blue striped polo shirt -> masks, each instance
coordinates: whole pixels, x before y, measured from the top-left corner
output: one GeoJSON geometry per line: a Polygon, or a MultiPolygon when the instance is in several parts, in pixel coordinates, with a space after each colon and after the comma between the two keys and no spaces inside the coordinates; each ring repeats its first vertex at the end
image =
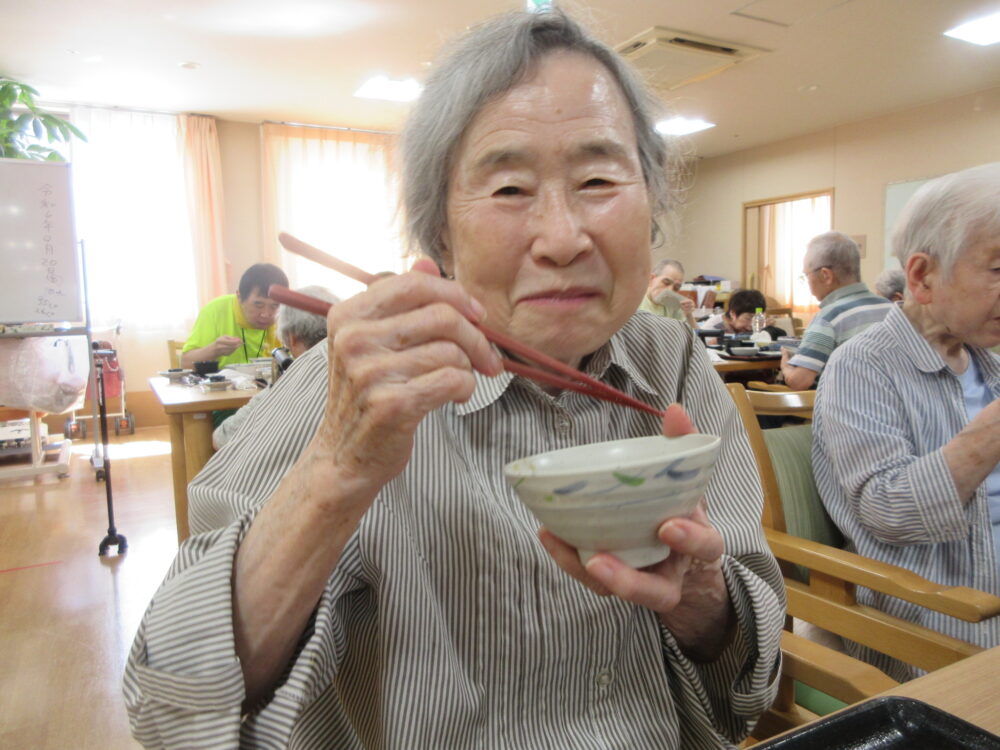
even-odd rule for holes
{"type": "Polygon", "coordinates": [[[893,304],[886,299],[871,293],[863,281],[838,288],[826,296],[820,303],[820,310],[805,332],[795,355],[788,360],[790,365],[809,369],[818,373],[822,371],[834,349],[875,323],[882,321],[893,304]]]}

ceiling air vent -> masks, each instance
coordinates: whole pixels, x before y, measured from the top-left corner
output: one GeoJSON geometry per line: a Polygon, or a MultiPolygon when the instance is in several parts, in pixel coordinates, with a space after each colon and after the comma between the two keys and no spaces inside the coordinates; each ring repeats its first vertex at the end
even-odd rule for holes
{"type": "Polygon", "coordinates": [[[650,84],[661,90],[672,90],[719,73],[729,67],[767,52],[766,50],[704,37],[662,27],[652,27],[615,48],[644,74],[650,84]]]}

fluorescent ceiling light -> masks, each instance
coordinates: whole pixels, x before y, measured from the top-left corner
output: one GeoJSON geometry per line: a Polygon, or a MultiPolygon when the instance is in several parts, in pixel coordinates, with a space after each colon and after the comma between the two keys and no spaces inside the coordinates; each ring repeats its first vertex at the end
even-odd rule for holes
{"type": "Polygon", "coordinates": [[[368,80],[354,92],[354,97],[386,100],[400,102],[410,102],[418,98],[422,90],[421,85],[413,78],[398,80],[391,79],[384,75],[377,75],[368,80]]]}
{"type": "Polygon", "coordinates": [[[944,35],[982,46],[992,45],[1000,41],[1000,11],[969,22],[946,31],[944,35]]]}
{"type": "Polygon", "coordinates": [[[672,135],[676,136],[689,134],[715,127],[715,123],[711,123],[699,118],[695,119],[691,119],[680,116],[676,116],[667,120],[661,121],[656,124],[655,129],[662,135],[672,135]]]}

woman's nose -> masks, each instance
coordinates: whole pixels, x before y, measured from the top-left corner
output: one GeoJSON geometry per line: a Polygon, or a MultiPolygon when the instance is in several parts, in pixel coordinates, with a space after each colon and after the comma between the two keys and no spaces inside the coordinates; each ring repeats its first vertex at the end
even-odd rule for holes
{"type": "Polygon", "coordinates": [[[585,219],[576,201],[562,190],[551,190],[542,192],[532,212],[531,225],[532,238],[531,251],[536,260],[544,260],[559,266],[570,264],[579,256],[593,250],[593,242],[587,230],[585,219]]]}

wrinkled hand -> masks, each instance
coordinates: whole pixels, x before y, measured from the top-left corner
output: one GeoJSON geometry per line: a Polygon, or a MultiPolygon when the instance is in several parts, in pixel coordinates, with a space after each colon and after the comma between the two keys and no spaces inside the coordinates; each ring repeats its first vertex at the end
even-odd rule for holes
{"type": "Polygon", "coordinates": [[[225,356],[235,351],[242,343],[242,339],[238,337],[226,336],[220,336],[213,342],[218,356],[225,356]]]}
{"type": "Polygon", "coordinates": [[[679,306],[682,312],[686,315],[692,315],[695,309],[695,305],[694,301],[687,297],[685,297],[680,301],[679,306]]]}
{"type": "MultiPolygon", "coordinates": [[[[689,518],[678,517],[666,520],[658,530],[659,539],[671,548],[671,553],[664,561],[642,569],[630,568],[611,553],[597,553],[583,567],[575,549],[543,528],[539,533],[542,544],[563,570],[597,594],[603,596],[613,595],[656,612],[666,628],[671,631],[681,648],[695,661],[711,661],[721,652],[730,638],[735,617],[722,573],[721,556],[724,551],[724,540],[709,521],[702,500],[689,518]]],[[[697,431],[681,406],[674,404],[667,409],[663,422],[663,434],[670,437],[697,431]]]]}
{"type": "Polygon", "coordinates": [[[474,369],[492,376],[502,371],[502,363],[483,334],[469,320],[481,320],[485,311],[457,283],[441,278],[434,263],[422,258],[409,273],[382,279],[364,292],[334,306],[328,316],[329,387],[324,418],[309,451],[336,466],[337,478],[356,490],[359,504],[366,504],[382,486],[404,468],[410,456],[414,434],[420,421],[431,411],[450,401],[464,402],[471,397],[475,386],[474,369]]]}

